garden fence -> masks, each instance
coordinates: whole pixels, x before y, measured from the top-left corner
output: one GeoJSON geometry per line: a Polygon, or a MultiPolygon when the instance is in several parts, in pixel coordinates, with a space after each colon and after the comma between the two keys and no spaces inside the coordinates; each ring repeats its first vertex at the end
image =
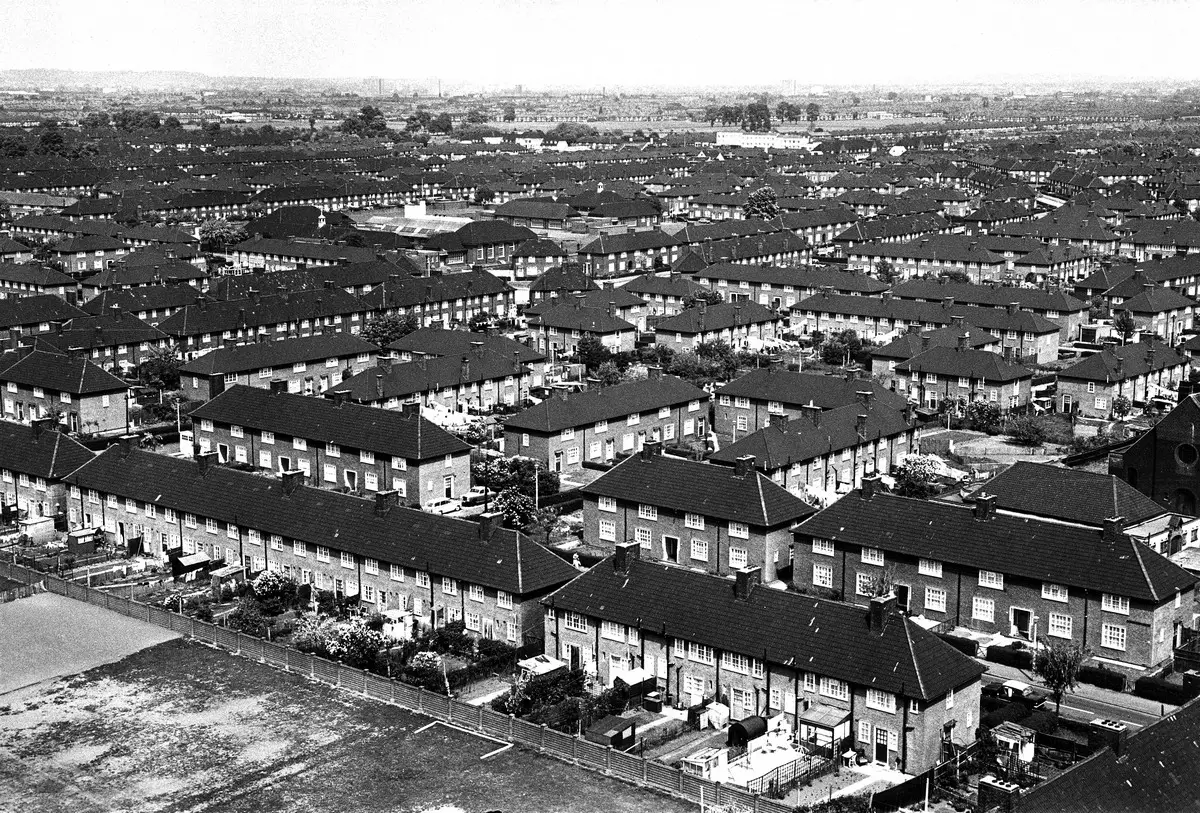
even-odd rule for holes
{"type": "MultiPolygon", "coordinates": [[[[0,574],[30,586],[41,583],[47,591],[169,629],[236,655],[397,706],[456,726],[462,729],[511,742],[600,773],[694,803],[758,813],[791,813],[791,806],[744,790],[684,773],[678,769],[526,721],[394,680],[171,611],[5,562],[0,562],[0,574]]],[[[813,766],[806,778],[814,778],[824,772],[824,766],[813,766]]]]}

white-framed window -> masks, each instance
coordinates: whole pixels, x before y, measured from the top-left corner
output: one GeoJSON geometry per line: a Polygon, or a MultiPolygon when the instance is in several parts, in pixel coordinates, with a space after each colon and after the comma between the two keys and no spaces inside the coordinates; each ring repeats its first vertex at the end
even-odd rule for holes
{"type": "Polygon", "coordinates": [[[335,465],[331,464],[325,464],[323,467],[323,478],[325,482],[330,482],[337,483],[337,469],[335,465]]]}
{"type": "Polygon", "coordinates": [[[693,642],[688,642],[688,658],[697,662],[712,665],[715,663],[715,655],[712,647],[693,642]]]}
{"type": "Polygon", "coordinates": [[[211,420],[207,419],[201,419],[200,424],[200,430],[204,432],[213,432],[213,424],[211,420]]]}
{"type": "Polygon", "coordinates": [[[418,587],[425,588],[430,588],[430,577],[427,571],[415,571],[414,579],[418,587]]]}
{"type": "Polygon", "coordinates": [[[1130,603],[1128,597],[1105,593],[1102,597],[1102,611],[1128,615],[1130,611],[1130,603]]]}
{"type": "Polygon", "coordinates": [[[995,604],[994,599],[975,596],[972,601],[972,619],[980,621],[990,622],[994,622],[995,604]]]}
{"type": "Polygon", "coordinates": [[[600,630],[601,637],[609,640],[625,642],[624,625],[602,619],[600,630]]]}
{"type": "Polygon", "coordinates": [[[608,420],[601,420],[596,423],[594,429],[594,433],[603,433],[608,431],[608,420]]]}
{"type": "Polygon", "coordinates": [[[735,421],[736,429],[739,431],[748,431],[748,420],[746,415],[737,415],[735,421]]]}
{"type": "Polygon", "coordinates": [[[729,547],[729,566],[733,569],[741,569],[748,566],[748,553],[747,549],[738,547],[729,547]]]}
{"type": "Polygon", "coordinates": [[[1073,625],[1073,620],[1070,615],[1055,613],[1048,613],[1047,634],[1054,637],[1069,639],[1072,637],[1073,625]]]}
{"type": "Polygon", "coordinates": [[[638,515],[639,519],[651,521],[657,521],[657,507],[653,505],[643,504],[639,504],[638,509],[638,515]]]}
{"type": "Polygon", "coordinates": [[[652,544],[652,533],[649,528],[637,527],[634,533],[635,538],[640,548],[647,549],[651,548],[652,544]]]}
{"type": "Polygon", "coordinates": [[[730,537],[744,539],[748,539],[750,534],[748,524],[737,522],[730,522],[729,524],[728,533],[730,537]]]}
{"type": "Polygon", "coordinates": [[[521,447],[528,447],[530,444],[530,435],[527,433],[523,433],[521,436],[521,447]]]}
{"type": "Polygon", "coordinates": [[[849,688],[846,682],[832,678],[821,676],[819,683],[819,694],[844,701],[849,699],[849,688]]]}
{"type": "Polygon", "coordinates": [[[885,558],[882,549],[870,547],[862,547],[861,558],[862,563],[867,564],[881,566],[885,565],[885,558]]]}
{"type": "Polygon", "coordinates": [[[750,407],[750,401],[748,397],[740,396],[735,398],[734,405],[737,408],[741,408],[745,409],[750,407]]]}
{"type": "Polygon", "coordinates": [[[450,595],[458,595],[458,588],[457,581],[449,577],[443,577],[441,589],[443,594],[450,595]]]}
{"type": "Polygon", "coordinates": [[[1068,589],[1065,585],[1043,582],[1041,594],[1044,599],[1052,601],[1064,603],[1068,601],[1069,595],[1068,589]]]}
{"type": "Polygon", "coordinates": [[[782,402],[776,401],[768,401],[767,410],[769,414],[783,414],[783,406],[782,402]]]}
{"type": "Polygon", "coordinates": [[[214,534],[218,533],[218,526],[216,520],[213,518],[205,518],[205,529],[207,533],[214,534]]]}
{"type": "Polygon", "coordinates": [[[404,569],[401,565],[391,564],[389,570],[389,577],[391,581],[404,582],[404,569]]]}
{"type": "Polygon", "coordinates": [[[575,435],[575,431],[573,427],[570,427],[562,429],[561,434],[561,439],[564,441],[569,441],[574,439],[575,435]]]}
{"type": "Polygon", "coordinates": [[[563,626],[567,629],[586,633],[588,630],[588,624],[586,616],[570,611],[564,613],[563,618],[563,626]]]}
{"type": "Polygon", "coordinates": [[[274,433],[270,431],[263,430],[260,436],[261,443],[268,445],[273,445],[275,441],[274,433]]]}
{"type": "Polygon", "coordinates": [[[709,545],[707,540],[698,539],[692,538],[690,544],[690,558],[694,560],[708,561],[709,545]]]}
{"type": "Polygon", "coordinates": [[[485,593],[484,589],[481,585],[471,584],[468,588],[468,597],[470,601],[483,602],[485,598],[485,593]]]}
{"type": "Polygon", "coordinates": [[[731,404],[731,400],[730,396],[726,395],[719,395],[718,398],[718,404],[721,406],[728,406],[731,404]]]}
{"type": "Polygon", "coordinates": [[[354,568],[356,564],[354,555],[350,552],[342,551],[340,554],[340,561],[341,567],[349,569],[354,568]]]}
{"type": "Polygon", "coordinates": [[[690,513],[686,513],[684,523],[686,527],[698,530],[704,530],[705,526],[704,516],[699,514],[690,513]]]}
{"type": "Polygon", "coordinates": [[[1127,634],[1125,625],[1110,624],[1106,623],[1102,625],[1102,647],[1120,651],[1125,651],[1127,634]]]}
{"type": "Polygon", "coordinates": [[[302,438],[293,438],[293,449],[300,451],[307,451],[307,444],[306,439],[302,438]]]}
{"type": "Polygon", "coordinates": [[[812,551],[814,555],[835,556],[835,546],[832,540],[814,538],[812,544],[812,551]]]}
{"type": "Polygon", "coordinates": [[[926,559],[919,559],[918,568],[920,574],[938,578],[941,578],[943,570],[941,561],[926,559]]]}
{"type": "Polygon", "coordinates": [[[727,652],[723,652],[721,658],[721,665],[723,669],[727,669],[744,674],[750,673],[752,659],[739,653],[727,652]]]}
{"type": "Polygon", "coordinates": [[[295,556],[303,558],[307,556],[306,543],[299,540],[293,540],[293,553],[295,556]]]}
{"type": "Polygon", "coordinates": [[[985,570],[979,570],[978,581],[979,586],[1000,590],[1004,590],[1004,578],[1003,574],[998,572],[985,570]]]}
{"type": "Polygon", "coordinates": [[[635,413],[631,414],[627,417],[627,426],[632,426],[640,424],[640,413],[635,413]]]}
{"type": "Polygon", "coordinates": [[[598,509],[607,512],[617,512],[617,504],[615,498],[608,496],[600,496],[598,499],[598,509]]]}
{"type": "Polygon", "coordinates": [[[502,590],[497,590],[497,607],[504,609],[512,609],[513,606],[512,595],[502,590]]]}
{"type": "Polygon", "coordinates": [[[658,414],[658,419],[669,419],[671,414],[670,406],[664,406],[659,409],[658,414]]]}
{"type": "Polygon", "coordinates": [[[856,573],[856,595],[869,596],[873,595],[874,579],[871,573],[856,573]]]}
{"type": "Polygon", "coordinates": [[[866,706],[870,708],[894,714],[896,710],[896,698],[894,694],[874,689],[868,688],[866,694],[866,706]]]}
{"type": "Polygon", "coordinates": [[[608,519],[600,519],[598,525],[598,529],[599,539],[606,541],[616,541],[616,524],[614,520],[608,519]]]}
{"type": "Polygon", "coordinates": [[[814,587],[833,588],[833,565],[822,563],[813,563],[812,570],[812,583],[814,587]]]}
{"type": "Polygon", "coordinates": [[[1087,392],[1090,394],[1094,394],[1096,390],[1096,386],[1095,382],[1087,382],[1087,392]]]}
{"type": "Polygon", "coordinates": [[[365,450],[360,450],[359,456],[362,463],[367,464],[373,464],[376,462],[374,452],[365,450]]]}
{"type": "Polygon", "coordinates": [[[947,591],[941,588],[926,586],[925,591],[924,611],[946,612],[947,591]]]}
{"type": "Polygon", "coordinates": [[[237,438],[244,438],[244,430],[242,426],[234,424],[230,426],[230,432],[232,437],[237,438]]]}
{"type": "Polygon", "coordinates": [[[950,689],[947,693],[946,698],[946,709],[951,711],[954,707],[955,703],[955,693],[954,689],[950,689]]]}
{"type": "Polygon", "coordinates": [[[326,547],[317,545],[315,551],[315,555],[318,561],[328,563],[330,560],[330,550],[326,547]]]}

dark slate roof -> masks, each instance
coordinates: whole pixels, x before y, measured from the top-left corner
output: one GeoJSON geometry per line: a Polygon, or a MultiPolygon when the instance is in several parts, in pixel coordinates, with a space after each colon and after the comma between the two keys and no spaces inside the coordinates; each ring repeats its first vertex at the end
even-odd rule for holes
{"type": "Polygon", "coordinates": [[[420,357],[408,362],[365,370],[345,380],[336,387],[336,392],[346,392],[351,400],[366,403],[393,398],[406,398],[413,395],[490,380],[499,379],[524,373],[528,369],[517,363],[511,354],[484,351],[480,353],[466,353],[447,356],[420,357]]]}
{"type": "Polygon", "coordinates": [[[744,397],[768,401],[778,401],[788,406],[815,405],[827,410],[856,402],[860,391],[870,391],[875,402],[902,411],[907,403],[904,397],[869,379],[850,379],[812,373],[796,372],[775,368],[759,368],[751,371],[716,390],[718,396],[744,397]]]}
{"type": "Polygon", "coordinates": [[[953,316],[962,316],[968,323],[988,330],[1001,332],[1011,330],[1039,335],[1061,332],[1060,326],[1045,317],[1019,308],[1011,314],[1007,308],[984,307],[954,303],[923,302],[896,298],[885,293],[882,298],[836,294],[818,293],[792,305],[792,311],[812,311],[818,313],[858,315],[870,318],[898,319],[908,322],[948,324],[953,316]]]}
{"type": "Polygon", "coordinates": [[[274,239],[257,237],[242,242],[230,248],[229,252],[241,252],[334,262],[344,259],[350,262],[366,262],[376,259],[375,249],[297,240],[274,239]]]}
{"type": "Polygon", "coordinates": [[[73,278],[54,268],[34,263],[26,264],[0,263],[0,280],[11,283],[19,283],[50,287],[64,286],[74,289],[77,283],[73,278]]]}
{"type": "Polygon", "coordinates": [[[812,460],[821,456],[903,433],[913,428],[901,412],[884,407],[851,404],[819,413],[815,425],[812,419],[803,417],[782,421],[775,415],[770,426],[752,433],[710,455],[708,459],[714,463],[733,465],[739,457],[753,454],[755,467],[767,472],[812,460]],[[860,415],[866,419],[861,434],[858,425],[860,415]]]}
{"type": "Polygon", "coordinates": [[[608,235],[602,234],[580,247],[578,254],[596,255],[619,254],[624,252],[642,251],[680,245],[679,240],[659,230],[646,230],[630,233],[608,235]]]}
{"type": "Polygon", "coordinates": [[[715,466],[648,451],[631,456],[581,489],[583,493],[595,496],[608,496],[627,501],[700,514],[759,527],[776,527],[811,515],[815,509],[758,471],[739,477],[727,466],[715,466]]]}
{"type": "Polygon", "coordinates": [[[1102,531],[1038,519],[997,513],[987,520],[977,520],[971,507],[920,500],[878,493],[866,499],[856,490],[798,526],[797,533],[910,556],[937,560],[1031,579],[1106,592],[1156,604],[1172,598],[1177,590],[1192,588],[1197,578],[1145,545],[1123,535],[1119,541],[1104,540],[1102,531]]]}
{"type": "Polygon", "coordinates": [[[897,365],[896,370],[901,373],[920,372],[994,382],[1008,382],[1032,377],[1033,371],[1005,360],[1000,354],[984,350],[965,349],[941,346],[928,349],[897,365]]]}
{"type": "Polygon", "coordinates": [[[654,296],[675,297],[682,298],[701,292],[707,292],[709,288],[679,274],[660,276],[652,273],[648,273],[643,275],[636,277],[621,287],[625,290],[644,298],[654,296]]]}
{"type": "Polygon", "coordinates": [[[82,287],[111,288],[130,286],[145,286],[165,283],[197,281],[207,279],[208,275],[206,271],[190,263],[180,260],[163,260],[161,264],[129,264],[118,262],[107,268],[82,280],[82,287]]]}
{"type": "Polygon", "coordinates": [[[577,574],[570,565],[518,532],[499,528],[486,543],[480,539],[478,524],[401,507],[393,508],[383,518],[376,515],[373,501],[318,488],[299,486],[293,494],[285,495],[281,480],[214,465],[202,476],[196,462],[135,449],[127,452],[115,444],[65,479],[72,484],[242,526],[395,564],[501,589],[518,596],[536,593],[564,584],[577,574]]]}
{"type": "Polygon", "coordinates": [[[173,336],[182,337],[264,326],[364,312],[369,309],[356,297],[339,288],[306,290],[288,294],[265,295],[256,299],[248,299],[212,302],[201,301],[177,311],[158,324],[161,330],[173,336]]]}
{"type": "Polygon", "coordinates": [[[203,295],[194,287],[187,284],[175,284],[173,285],[159,285],[122,289],[106,289],[83,304],[83,310],[92,315],[99,315],[109,312],[113,306],[120,307],[122,311],[135,313],[169,308],[174,309],[193,304],[203,295]]]}
{"type": "Polygon", "coordinates": [[[193,419],[208,419],[217,423],[230,424],[323,443],[333,442],[344,448],[370,451],[415,461],[442,457],[447,454],[461,454],[471,450],[469,445],[435,424],[412,413],[352,404],[339,404],[331,400],[296,394],[274,392],[264,388],[237,385],[226,390],[191,413],[193,419]]]}
{"type": "Polygon", "coordinates": [[[1058,379],[1072,379],[1089,381],[1114,382],[1126,380],[1153,371],[1188,364],[1187,357],[1174,348],[1160,342],[1141,342],[1133,344],[1103,349],[1058,372],[1058,379]]]}
{"type": "Polygon", "coordinates": [[[718,331],[737,326],[782,320],[780,315],[766,307],[751,301],[741,301],[734,303],[724,302],[703,307],[692,307],[659,321],[655,328],[657,333],[667,333],[699,334],[705,332],[718,331]]]}
{"type": "Polygon", "coordinates": [[[48,294],[0,299],[0,329],[25,325],[34,325],[47,322],[60,321],[86,315],[84,311],[68,303],[60,297],[48,294]]]}
{"type": "Polygon", "coordinates": [[[574,217],[578,217],[579,213],[567,203],[561,203],[549,198],[517,198],[498,205],[495,209],[495,218],[508,217],[544,219],[551,220],[563,220],[574,217]]]}
{"type": "Polygon", "coordinates": [[[567,304],[552,304],[541,308],[529,320],[530,326],[546,326],[566,330],[575,330],[596,334],[605,334],[636,330],[636,326],[623,319],[609,314],[607,307],[586,307],[573,303],[567,304]]]}
{"type": "Polygon", "coordinates": [[[512,358],[516,356],[523,364],[545,360],[545,354],[521,343],[503,336],[486,334],[462,330],[445,329],[433,326],[419,329],[387,345],[387,349],[429,356],[451,356],[460,357],[482,346],[484,352],[512,358]]]}
{"type": "Polygon", "coordinates": [[[77,396],[118,392],[124,392],[129,386],[120,379],[87,360],[48,350],[22,348],[0,354],[0,380],[58,392],[65,392],[77,396]]]}
{"type": "Polygon", "coordinates": [[[969,348],[975,349],[995,344],[999,341],[993,334],[966,326],[952,326],[931,331],[921,332],[908,332],[879,348],[870,350],[872,358],[907,360],[926,350],[925,339],[928,338],[928,347],[957,347],[960,339],[965,338],[969,348]]]}
{"type": "Polygon", "coordinates": [[[626,572],[617,572],[608,558],[547,598],[542,603],[566,610],[745,655],[843,681],[929,702],[980,678],[984,667],[904,617],[890,616],[882,631],[871,631],[867,608],[757,586],[745,600],[735,597],[734,581],[669,565],[635,560],[626,572]]]}
{"type": "Polygon", "coordinates": [[[53,246],[50,251],[56,254],[71,254],[79,252],[96,251],[114,251],[128,247],[123,241],[102,235],[83,235],[65,240],[53,246]]]}
{"type": "Polygon", "coordinates": [[[472,247],[505,243],[520,244],[527,240],[537,238],[537,234],[530,229],[522,226],[514,226],[504,221],[490,220],[467,223],[454,232],[435,235],[426,242],[425,248],[437,251],[460,252],[472,247]]]}
{"type": "Polygon", "coordinates": [[[50,480],[59,480],[93,458],[93,453],[73,438],[54,429],[36,431],[32,426],[4,421],[0,423],[0,468],[50,480]]]}
{"type": "MultiPolygon", "coordinates": [[[[605,287],[600,289],[594,289],[581,293],[575,293],[566,298],[566,304],[578,303],[584,308],[588,308],[606,310],[610,304],[616,308],[629,308],[641,306],[646,304],[645,300],[624,288],[605,287]]],[[[524,312],[527,317],[535,316],[545,309],[556,306],[555,298],[530,304],[524,312]]]]}
{"type": "Polygon", "coordinates": [[[568,252],[552,240],[544,239],[529,239],[519,244],[511,255],[515,258],[526,257],[568,257],[568,252]]]}
{"type": "Polygon", "coordinates": [[[36,337],[64,351],[77,348],[87,350],[97,347],[111,347],[121,345],[155,344],[168,338],[165,334],[131,313],[111,310],[97,315],[86,315],[73,318],[62,324],[61,329],[47,333],[40,334],[36,337]]]}
{"type": "Polygon", "coordinates": [[[530,284],[529,291],[550,292],[564,291],[569,292],[594,290],[599,287],[580,267],[572,265],[549,268],[530,284]]]}
{"type": "Polygon", "coordinates": [[[503,293],[512,289],[505,281],[484,270],[472,270],[428,277],[403,277],[397,280],[389,279],[360,297],[368,309],[375,310],[387,308],[408,308],[425,303],[462,299],[477,296],[489,296],[503,293]]]}
{"type": "Polygon", "coordinates": [[[1120,755],[1107,748],[1068,769],[1062,774],[1021,793],[1014,809],[1020,813],[1141,813],[1178,813],[1195,810],[1200,796],[1200,737],[1200,701],[1193,700],[1175,712],[1131,733],[1120,755]]]}
{"type": "Polygon", "coordinates": [[[1128,311],[1134,314],[1154,314],[1190,308],[1196,305],[1191,299],[1175,290],[1167,287],[1155,286],[1144,290],[1113,308],[1119,311],[1128,311]]]}
{"type": "Polygon", "coordinates": [[[765,282],[773,287],[789,285],[798,288],[818,289],[829,285],[839,292],[877,294],[887,289],[888,285],[864,274],[824,268],[805,268],[765,265],[727,264],[713,264],[693,276],[697,279],[714,280],[747,281],[753,284],[765,282]]]}
{"type": "Polygon", "coordinates": [[[1019,461],[1003,471],[980,488],[976,493],[995,496],[997,509],[1101,527],[1106,518],[1122,517],[1129,523],[1135,523],[1167,513],[1165,509],[1118,477],[1024,461],[1019,461]],[[1054,495],[1053,499],[1047,499],[1047,495],[1054,495]]]}
{"type": "Polygon", "coordinates": [[[260,370],[267,367],[288,366],[301,361],[308,362],[361,354],[378,354],[378,348],[373,344],[348,333],[336,333],[329,335],[317,335],[223,347],[214,349],[181,366],[180,373],[191,375],[212,375],[260,370]]]}
{"type": "Polygon", "coordinates": [[[666,375],[660,377],[630,381],[610,387],[554,396],[507,419],[505,426],[510,430],[549,433],[627,416],[631,414],[655,411],[665,406],[685,404],[698,399],[704,405],[710,397],[707,392],[678,377],[666,375]]]}
{"type": "Polygon", "coordinates": [[[962,304],[1002,307],[1014,302],[1024,308],[1059,311],[1065,314],[1088,309],[1088,304],[1059,291],[1045,291],[1038,289],[943,282],[924,279],[915,279],[897,284],[893,289],[893,295],[898,298],[937,301],[949,297],[962,304]]]}

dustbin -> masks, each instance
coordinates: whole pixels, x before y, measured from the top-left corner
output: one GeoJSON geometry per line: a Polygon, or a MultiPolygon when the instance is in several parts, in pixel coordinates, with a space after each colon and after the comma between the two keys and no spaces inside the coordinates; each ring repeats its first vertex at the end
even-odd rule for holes
{"type": "Polygon", "coordinates": [[[643,708],[647,711],[655,713],[661,713],[663,706],[663,702],[661,694],[656,691],[645,694],[643,701],[643,708]]]}

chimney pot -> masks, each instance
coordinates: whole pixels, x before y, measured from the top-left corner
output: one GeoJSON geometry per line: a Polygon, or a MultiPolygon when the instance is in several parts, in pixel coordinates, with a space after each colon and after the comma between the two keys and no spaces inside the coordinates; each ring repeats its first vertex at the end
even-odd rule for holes
{"type": "Polygon", "coordinates": [[[735,597],[740,600],[744,601],[749,599],[755,587],[761,584],[762,580],[762,572],[760,567],[740,568],[735,575],[735,597]]]}
{"type": "Polygon", "coordinates": [[[650,461],[662,452],[662,445],[661,441],[648,441],[644,441],[640,454],[643,461],[650,461]]]}
{"type": "Polygon", "coordinates": [[[1104,519],[1103,526],[1103,538],[1106,542],[1113,543],[1120,542],[1124,536],[1125,518],[1121,516],[1117,516],[1104,519]]]}
{"type": "Polygon", "coordinates": [[[974,508],[974,515],[977,520],[982,521],[988,520],[994,515],[996,500],[996,495],[988,495],[981,492],[976,496],[974,508]]]}
{"type": "Polygon", "coordinates": [[[861,481],[860,493],[860,497],[865,500],[871,499],[875,493],[879,492],[882,482],[882,477],[878,475],[873,475],[869,476],[864,476],[861,481]]]}

